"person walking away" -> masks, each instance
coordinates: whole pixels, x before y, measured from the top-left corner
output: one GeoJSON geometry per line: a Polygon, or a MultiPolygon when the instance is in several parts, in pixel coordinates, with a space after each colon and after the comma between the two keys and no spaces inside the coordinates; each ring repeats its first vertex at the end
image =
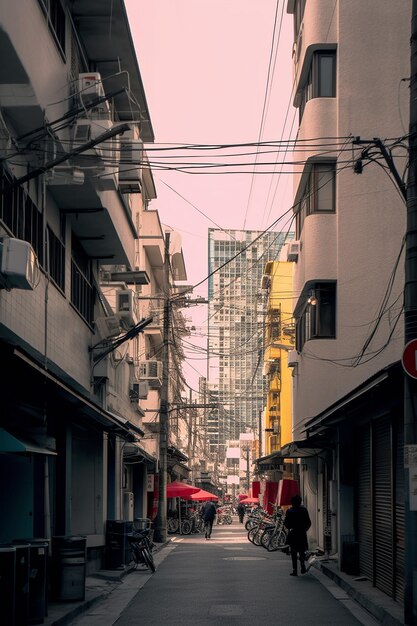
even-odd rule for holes
{"type": "Polygon", "coordinates": [[[204,522],[205,536],[206,540],[210,539],[212,531],[213,523],[215,517],[217,512],[215,504],[211,501],[207,501],[203,506],[201,512],[201,516],[204,522]]]}
{"type": "Polygon", "coordinates": [[[293,570],[290,575],[297,576],[297,557],[299,554],[300,564],[300,570],[303,575],[306,571],[305,562],[305,553],[308,548],[307,531],[311,525],[311,521],[307,509],[301,505],[302,500],[299,495],[292,496],[292,506],[287,510],[284,521],[284,526],[289,530],[288,537],[288,543],[291,550],[291,554],[293,570]]]}
{"type": "Polygon", "coordinates": [[[243,523],[245,511],[245,506],[241,503],[239,503],[237,507],[237,511],[240,523],[243,523]]]}

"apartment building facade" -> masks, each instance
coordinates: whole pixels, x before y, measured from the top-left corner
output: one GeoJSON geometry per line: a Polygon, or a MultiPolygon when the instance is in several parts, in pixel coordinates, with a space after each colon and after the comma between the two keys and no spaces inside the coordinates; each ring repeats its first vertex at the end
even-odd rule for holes
{"type": "Polygon", "coordinates": [[[227,440],[238,440],[240,434],[248,431],[259,432],[259,415],[262,410],[266,388],[262,365],[263,329],[266,309],[265,298],[260,288],[264,264],[268,260],[276,259],[285,239],[285,233],[209,229],[209,293],[209,382],[218,385],[216,392],[220,406],[217,415],[211,415],[212,435],[209,447],[225,458],[227,440]]]}
{"type": "Polygon", "coordinates": [[[86,538],[88,572],[106,566],[106,521],[125,520],[155,514],[158,443],[157,429],[161,372],[162,321],[160,315],[160,299],[167,296],[163,281],[164,240],[170,231],[170,285],[187,278],[181,249],[172,230],[161,225],[156,212],[148,204],[157,196],[143,143],[154,142],[153,129],[123,0],[107,3],[52,0],[28,0],[23,7],[7,0],[0,6],[0,38],[3,62],[0,71],[0,145],[1,167],[0,226],[1,259],[0,289],[0,354],[5,365],[0,383],[3,402],[0,420],[1,509],[0,538],[3,544],[18,538],[42,537],[50,544],[54,536],[80,535],[86,538]]]}
{"type": "Polygon", "coordinates": [[[404,590],[404,540],[403,419],[402,371],[399,362],[403,349],[402,298],[404,283],[404,238],[406,210],[401,194],[392,177],[380,146],[390,154],[401,176],[405,175],[408,148],[401,140],[406,133],[408,94],[402,80],[409,75],[410,3],[379,2],[363,1],[289,0],[286,10],[294,16],[294,41],[293,52],[295,91],[294,103],[299,115],[298,146],[305,152],[296,156],[304,162],[295,178],[294,210],[296,221],[296,241],[299,250],[294,267],[294,309],[298,361],[293,380],[294,415],[293,441],[281,451],[282,455],[300,459],[304,498],[313,518],[311,541],[337,557],[340,568],[365,576],[379,589],[401,603],[404,590]],[[353,549],[356,556],[347,565],[353,549]]]}

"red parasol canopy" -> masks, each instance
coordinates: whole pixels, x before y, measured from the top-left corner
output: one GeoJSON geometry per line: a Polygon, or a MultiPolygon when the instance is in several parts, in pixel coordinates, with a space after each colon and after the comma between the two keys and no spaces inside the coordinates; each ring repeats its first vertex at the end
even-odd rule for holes
{"type": "Polygon", "coordinates": [[[218,497],[216,495],[201,489],[196,493],[192,494],[186,498],[194,501],[218,501],[218,497]]]}
{"type": "Polygon", "coordinates": [[[259,503],[259,498],[249,497],[246,498],[241,500],[240,503],[244,504],[259,503]]]}
{"type": "Polygon", "coordinates": [[[197,487],[195,487],[179,481],[173,481],[167,485],[167,498],[171,498],[178,497],[187,499],[191,495],[201,490],[197,487]]]}
{"type": "Polygon", "coordinates": [[[239,496],[238,496],[240,501],[247,498],[248,497],[247,494],[239,494],[239,496]]]}

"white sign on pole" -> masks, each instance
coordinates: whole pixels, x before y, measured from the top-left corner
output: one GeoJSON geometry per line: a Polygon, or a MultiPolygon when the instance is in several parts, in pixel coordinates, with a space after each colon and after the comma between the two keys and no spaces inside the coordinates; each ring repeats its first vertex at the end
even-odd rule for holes
{"type": "Polygon", "coordinates": [[[417,511],[417,445],[405,445],[404,448],[404,465],[409,471],[409,506],[410,510],[417,511]]]}

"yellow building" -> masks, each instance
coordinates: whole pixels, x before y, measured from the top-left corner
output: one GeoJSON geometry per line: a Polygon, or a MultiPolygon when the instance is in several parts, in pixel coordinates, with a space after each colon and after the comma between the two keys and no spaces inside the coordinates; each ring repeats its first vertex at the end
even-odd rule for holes
{"type": "Polygon", "coordinates": [[[292,314],[292,264],[288,262],[275,261],[266,263],[261,287],[268,290],[268,300],[264,339],[264,372],[267,376],[268,381],[267,400],[264,415],[264,429],[265,435],[263,448],[263,453],[267,455],[280,450],[282,446],[292,441],[292,370],[288,365],[288,352],[293,348],[294,340],[294,328],[292,314]]]}

